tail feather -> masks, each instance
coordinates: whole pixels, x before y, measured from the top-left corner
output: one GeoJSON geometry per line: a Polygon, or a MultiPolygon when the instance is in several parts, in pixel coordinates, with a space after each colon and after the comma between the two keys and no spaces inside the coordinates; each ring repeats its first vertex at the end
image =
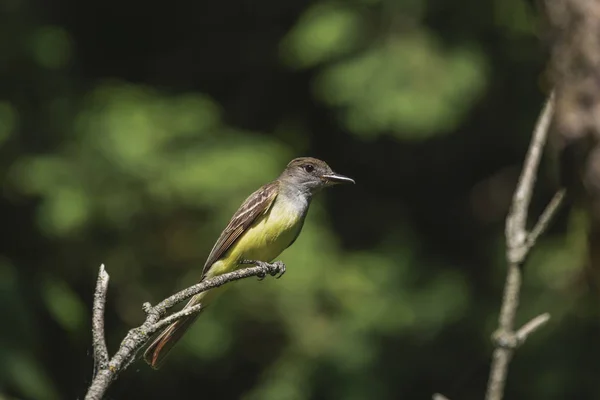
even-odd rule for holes
{"type": "Polygon", "coordinates": [[[201,311],[193,315],[181,319],[175,322],[164,329],[145,350],[143,357],[146,362],[154,369],[159,369],[162,364],[169,353],[174,346],[182,337],[192,325],[203,310],[221,293],[226,290],[226,286],[222,286],[198,294],[190,299],[184,308],[188,308],[202,303],[201,311]]]}
{"type": "MultiPolygon", "coordinates": [[[[146,349],[143,356],[145,361],[154,369],[159,369],[167,356],[175,345],[183,336],[192,325],[200,313],[196,313],[196,314],[182,318],[168,326],[162,331],[146,349]]],[[[184,308],[187,308],[200,303],[199,298],[193,297],[184,308]]]]}

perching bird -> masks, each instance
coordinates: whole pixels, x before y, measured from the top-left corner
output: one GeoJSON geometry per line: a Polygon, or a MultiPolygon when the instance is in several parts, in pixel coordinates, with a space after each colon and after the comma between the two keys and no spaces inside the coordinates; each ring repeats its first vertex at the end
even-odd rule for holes
{"type": "MultiPolygon", "coordinates": [[[[204,265],[201,280],[207,279],[236,270],[246,260],[269,262],[276,258],[280,253],[294,243],[301,231],[313,195],[326,187],[341,183],[355,183],[352,179],[336,173],[323,161],[313,158],[305,157],[292,160],[277,179],[263,186],[249,196],[239,208],[221,234],[211,251],[204,265]]],[[[159,368],[171,349],[181,338],[197,317],[199,313],[179,320],[165,328],[145,351],[144,358],[149,365],[155,369],[159,368]]],[[[185,308],[201,304],[203,309],[215,296],[220,287],[199,294],[191,298],[185,308]]]]}

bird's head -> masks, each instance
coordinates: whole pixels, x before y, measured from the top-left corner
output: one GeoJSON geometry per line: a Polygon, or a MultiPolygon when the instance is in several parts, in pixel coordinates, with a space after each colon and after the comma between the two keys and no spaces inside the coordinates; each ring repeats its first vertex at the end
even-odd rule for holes
{"type": "Polygon", "coordinates": [[[303,187],[314,193],[326,187],[344,183],[355,183],[353,179],[337,173],[332,170],[326,162],[315,158],[307,157],[292,159],[281,175],[280,179],[303,187]]]}

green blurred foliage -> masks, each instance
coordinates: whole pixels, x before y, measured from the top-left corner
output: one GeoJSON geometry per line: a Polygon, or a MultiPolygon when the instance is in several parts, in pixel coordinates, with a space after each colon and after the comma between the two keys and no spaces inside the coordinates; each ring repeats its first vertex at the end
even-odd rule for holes
{"type": "MultiPolygon", "coordinates": [[[[111,277],[106,322],[108,347],[114,352],[127,330],[143,321],[142,302],[153,302],[198,280],[206,255],[237,206],[258,186],[275,178],[292,156],[321,156],[337,170],[356,178],[357,186],[331,189],[314,200],[300,239],[281,256],[289,268],[283,279],[237,282],[204,313],[159,373],[139,364],[120,377],[111,398],[192,398],[218,389],[222,399],[369,399],[426,398],[438,390],[453,398],[480,398],[485,381],[505,270],[502,220],[542,97],[536,84],[544,59],[537,39],[536,16],[528,4],[515,0],[484,2],[462,1],[450,6],[427,0],[378,0],[256,3],[252,8],[192,3],[179,7],[111,3],[86,12],[81,4],[60,0],[57,6],[13,1],[0,4],[0,74],[0,160],[3,242],[0,253],[0,319],[8,328],[0,332],[0,398],[38,399],[81,398],[93,371],[90,328],[92,293],[99,264],[104,262],[111,277]]],[[[596,351],[587,345],[598,331],[597,295],[586,286],[582,265],[585,259],[584,218],[578,213],[564,214],[535,250],[527,266],[520,322],[548,310],[553,322],[524,346],[511,369],[508,398],[598,398],[595,380],[596,351]]],[[[553,188],[542,179],[534,205],[539,209],[553,188]]]]}
{"type": "Polygon", "coordinates": [[[63,67],[68,63],[70,55],[71,49],[68,33],[62,28],[54,26],[45,26],[37,29],[32,34],[30,46],[30,51],[33,58],[40,66],[51,69],[55,69],[63,67]]]}
{"type": "Polygon", "coordinates": [[[536,17],[532,8],[525,2],[517,0],[509,0],[505,1],[497,0],[494,3],[494,18],[496,23],[510,33],[516,35],[535,35],[536,33],[535,27],[536,17]]]}
{"type": "Polygon", "coordinates": [[[64,143],[61,150],[49,155],[24,158],[14,165],[10,174],[16,183],[25,193],[41,196],[44,200],[39,209],[39,222],[46,233],[59,235],[74,234],[92,221],[100,219],[117,226],[126,224],[143,211],[142,202],[149,201],[164,212],[182,205],[207,206],[224,203],[239,191],[240,182],[252,187],[262,182],[265,176],[274,175],[289,153],[280,145],[269,140],[249,139],[246,132],[228,127],[222,123],[219,108],[214,102],[202,95],[184,94],[171,98],[142,87],[115,83],[103,85],[90,93],[80,113],[75,117],[70,140],[64,143]],[[262,154],[279,154],[278,157],[265,157],[261,169],[236,167],[235,160],[251,158],[262,154]]]}
{"type": "Polygon", "coordinates": [[[472,50],[460,49],[451,52],[441,51],[426,32],[419,32],[413,35],[409,33],[397,38],[391,38],[381,45],[373,47],[353,59],[330,66],[316,81],[316,92],[326,103],[340,108],[341,118],[350,131],[366,136],[387,132],[392,132],[401,138],[422,140],[437,134],[451,131],[459,124],[481,92],[485,82],[485,70],[481,56],[472,50]]]}
{"type": "Polygon", "coordinates": [[[358,10],[347,4],[323,2],[316,4],[307,10],[287,36],[281,43],[281,49],[284,60],[293,68],[303,68],[315,66],[349,53],[357,47],[362,37],[365,33],[365,29],[361,24],[365,22],[358,10]]]}
{"type": "Polygon", "coordinates": [[[6,141],[15,129],[17,124],[17,119],[16,111],[9,102],[0,102],[0,146],[6,141]]]}
{"type": "Polygon", "coordinates": [[[60,399],[57,389],[35,355],[34,348],[38,347],[34,341],[37,337],[35,317],[32,310],[26,307],[26,300],[19,289],[18,269],[7,260],[0,258],[0,302],[11,306],[0,310],[0,316],[4,327],[10,327],[10,329],[4,329],[0,346],[0,388],[9,384],[18,390],[20,398],[28,398],[44,400],[60,399]]]}
{"type": "Polygon", "coordinates": [[[486,80],[486,65],[481,52],[469,44],[447,49],[440,45],[436,36],[424,27],[412,25],[420,18],[420,2],[396,3],[383,4],[383,12],[390,12],[381,22],[382,28],[368,30],[368,13],[373,7],[368,5],[332,2],[319,2],[308,9],[282,43],[283,60],[296,67],[311,67],[329,62],[316,78],[315,89],[317,96],[327,104],[338,109],[341,120],[348,129],[367,138],[383,133],[392,133],[403,139],[423,140],[437,134],[452,131],[462,120],[484,89],[486,80]]]}

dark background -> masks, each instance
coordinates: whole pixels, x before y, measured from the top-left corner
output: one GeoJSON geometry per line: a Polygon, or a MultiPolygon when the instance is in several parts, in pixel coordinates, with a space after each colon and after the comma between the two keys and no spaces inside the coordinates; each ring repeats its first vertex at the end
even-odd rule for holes
{"type": "MultiPolygon", "coordinates": [[[[518,0],[460,1],[419,0],[166,2],[104,2],[4,0],[0,5],[0,233],[0,399],[82,399],[93,372],[90,325],[92,295],[99,265],[104,262],[111,277],[106,320],[108,347],[114,352],[127,330],[143,321],[142,302],[158,300],[198,279],[205,257],[236,207],[259,185],[275,178],[291,157],[309,155],[325,159],[335,170],[353,177],[358,184],[330,189],[315,201],[301,237],[281,258],[289,267],[284,279],[238,282],[208,310],[158,373],[139,361],[116,381],[108,398],[333,399],[425,399],[438,390],[452,399],[478,399],[483,397],[504,279],[504,220],[533,126],[548,88],[544,70],[548,58],[538,17],[532,4],[518,0]]],[[[551,312],[551,322],[520,349],[511,366],[506,399],[598,399],[598,297],[590,289],[582,266],[585,256],[584,217],[566,208],[534,251],[527,266],[519,324],[543,312],[551,312]]],[[[545,157],[532,211],[536,216],[557,186],[551,157],[545,157]]]]}

